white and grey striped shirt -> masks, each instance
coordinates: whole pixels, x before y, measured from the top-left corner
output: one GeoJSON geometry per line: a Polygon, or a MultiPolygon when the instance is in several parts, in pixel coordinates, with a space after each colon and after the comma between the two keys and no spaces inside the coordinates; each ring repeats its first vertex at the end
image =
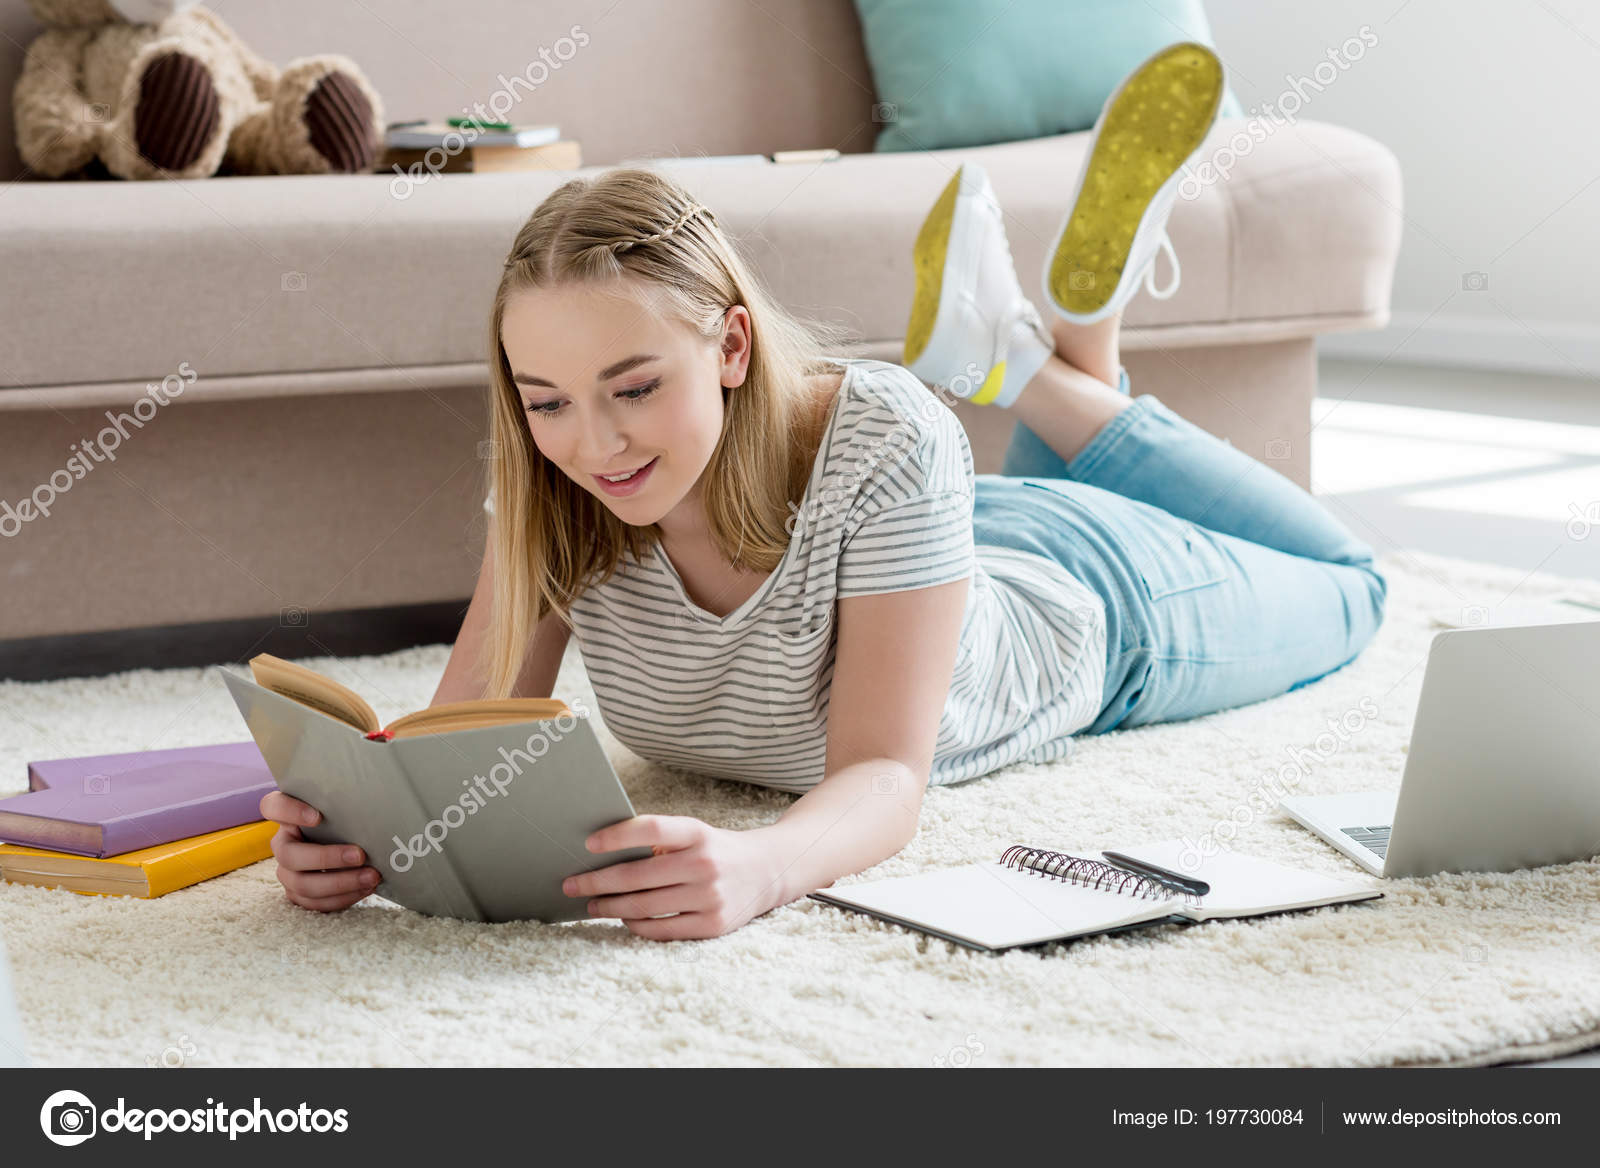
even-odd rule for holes
{"type": "Polygon", "coordinates": [[[959,419],[906,368],[882,361],[849,360],[801,507],[794,510],[791,543],[778,567],[745,603],[723,618],[694,605],[671,563],[656,549],[642,563],[626,558],[609,580],[580,594],[572,608],[573,626],[606,728],[638,755],[690,771],[803,793],[824,779],[828,707],[835,648],[835,601],[853,596],[928,587],[971,577],[955,667],[938,731],[930,783],[959,783],[1019,760],[1044,763],[1070,754],[1072,736],[1100,713],[1106,661],[1104,601],[1054,560],[1033,553],[974,544],[972,522],[975,481],[970,446],[959,419]]]}

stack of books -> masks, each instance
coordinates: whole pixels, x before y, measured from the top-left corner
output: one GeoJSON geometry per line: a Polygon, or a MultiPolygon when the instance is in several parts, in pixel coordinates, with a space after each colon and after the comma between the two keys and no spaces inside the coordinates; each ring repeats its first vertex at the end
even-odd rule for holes
{"type": "Polygon", "coordinates": [[[69,890],[86,894],[157,897],[269,857],[276,824],[261,818],[260,799],[277,785],[253,740],[240,743],[61,759],[29,763],[29,792],[0,800],[0,852],[0,879],[69,890]]]}
{"type": "Polygon", "coordinates": [[[377,170],[387,173],[397,167],[408,173],[487,173],[491,172],[580,169],[582,162],[579,142],[561,139],[558,127],[551,125],[514,125],[455,118],[445,122],[422,121],[391,124],[387,130],[387,151],[377,170]]]}

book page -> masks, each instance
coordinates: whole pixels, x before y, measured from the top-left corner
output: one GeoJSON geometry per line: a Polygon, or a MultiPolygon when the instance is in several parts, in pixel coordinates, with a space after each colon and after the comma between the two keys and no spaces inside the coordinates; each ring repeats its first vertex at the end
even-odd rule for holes
{"type": "Polygon", "coordinates": [[[469,700],[442,704],[402,716],[384,727],[397,738],[497,725],[553,719],[570,713],[568,706],[558,699],[512,698],[504,699],[469,700]]]}
{"type": "Polygon", "coordinates": [[[381,728],[377,716],[369,704],[353,691],[334,680],[304,666],[267,654],[257,654],[249,663],[254,680],[259,685],[369,733],[381,728]]]}
{"type": "Polygon", "coordinates": [[[916,926],[921,926],[992,949],[1092,934],[1128,924],[1159,919],[1177,911],[1175,902],[1098,891],[993,861],[819,890],[829,897],[916,926]]]}
{"type": "Polygon", "coordinates": [[[1183,914],[1197,920],[1219,917],[1241,917],[1377,897],[1382,892],[1370,884],[1303,871],[1254,857],[1220,849],[1213,855],[1201,856],[1182,839],[1113,850],[1137,859],[1210,883],[1211,891],[1201,898],[1200,907],[1183,909],[1183,914]]]}

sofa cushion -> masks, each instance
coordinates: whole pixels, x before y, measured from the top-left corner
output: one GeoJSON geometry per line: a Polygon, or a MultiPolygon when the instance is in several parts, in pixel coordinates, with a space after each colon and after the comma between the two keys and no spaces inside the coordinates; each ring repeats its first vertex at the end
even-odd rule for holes
{"type": "MultiPolygon", "coordinates": [[[[281,393],[285,374],[315,374],[307,388],[328,391],[377,375],[424,387],[429,370],[485,361],[487,309],[506,251],[523,220],[569,173],[440,176],[409,189],[385,176],[244,177],[180,183],[16,183],[5,191],[0,227],[0,375],[6,388],[159,380],[186,363],[202,378],[265,374],[281,393]]],[[[1169,229],[1184,266],[1181,290],[1165,303],[1139,295],[1126,310],[1126,346],[1219,344],[1384,324],[1401,217],[1399,165],[1387,149],[1355,131],[1305,120],[1255,143],[1233,122],[1218,122],[1204,152],[1244,139],[1226,179],[1196,188],[1174,208],[1169,229]]],[[[779,299],[800,311],[843,322],[867,342],[900,339],[910,307],[912,240],[928,207],[961,161],[982,162],[1001,201],[1024,288],[1039,302],[1038,271],[1074,183],[1088,135],[1081,133],[996,146],[924,153],[850,155],[825,164],[682,164],[673,170],[738,238],[779,299]]]]}
{"type": "MultiPolygon", "coordinates": [[[[1160,48],[1185,40],[1214,45],[1201,0],[1014,0],[998,9],[964,0],[855,0],[878,100],[876,119],[883,124],[874,144],[877,151],[925,150],[1005,142],[1089,129],[1121,79],[1160,48]]],[[[1224,96],[1220,117],[1244,116],[1231,88],[1224,96]]]]}

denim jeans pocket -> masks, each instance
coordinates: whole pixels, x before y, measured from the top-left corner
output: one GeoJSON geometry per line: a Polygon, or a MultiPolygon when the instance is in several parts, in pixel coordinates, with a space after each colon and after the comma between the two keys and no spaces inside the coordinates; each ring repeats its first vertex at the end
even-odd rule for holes
{"type": "Polygon", "coordinates": [[[1184,524],[1177,531],[1171,532],[1163,545],[1137,553],[1135,565],[1151,601],[1158,601],[1171,596],[1222,583],[1229,578],[1229,566],[1222,553],[1205,533],[1195,530],[1192,525],[1184,524]]]}

